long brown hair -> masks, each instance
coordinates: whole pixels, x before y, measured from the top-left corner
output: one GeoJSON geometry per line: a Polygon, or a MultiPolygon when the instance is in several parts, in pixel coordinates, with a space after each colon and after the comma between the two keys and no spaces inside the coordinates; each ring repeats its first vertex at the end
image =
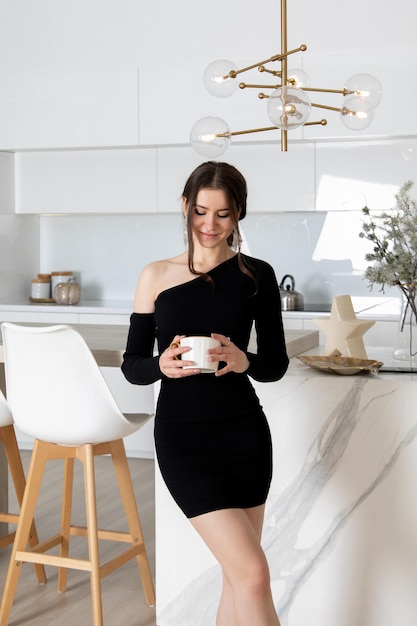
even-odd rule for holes
{"type": "Polygon", "coordinates": [[[233,166],[224,162],[207,161],[198,166],[190,175],[185,184],[182,195],[188,207],[186,219],[186,225],[188,240],[188,264],[191,273],[202,276],[206,280],[213,284],[212,278],[206,274],[195,269],[193,260],[194,254],[194,245],[192,235],[192,210],[196,203],[198,193],[202,189],[218,189],[223,190],[226,196],[235,233],[229,236],[227,242],[230,247],[235,247],[238,257],[239,269],[256,281],[243,259],[241,253],[241,245],[242,241],[238,222],[245,217],[247,206],[247,185],[244,176],[233,166]]]}

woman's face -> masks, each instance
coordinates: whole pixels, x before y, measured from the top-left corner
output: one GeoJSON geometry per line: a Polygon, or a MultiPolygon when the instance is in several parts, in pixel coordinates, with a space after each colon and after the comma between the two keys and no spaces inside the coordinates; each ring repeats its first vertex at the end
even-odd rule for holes
{"type": "Polygon", "coordinates": [[[225,192],[220,189],[216,189],[206,188],[199,191],[197,195],[195,206],[188,208],[184,198],[183,203],[184,212],[186,215],[188,210],[192,211],[191,221],[194,245],[199,245],[205,248],[215,248],[223,245],[227,246],[227,240],[233,231],[234,227],[228,202],[225,192]]]}

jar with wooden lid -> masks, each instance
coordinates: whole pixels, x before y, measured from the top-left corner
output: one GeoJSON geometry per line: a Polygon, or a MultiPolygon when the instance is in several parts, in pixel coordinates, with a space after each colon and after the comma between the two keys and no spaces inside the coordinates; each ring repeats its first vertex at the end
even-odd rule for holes
{"type": "Polygon", "coordinates": [[[49,278],[38,278],[40,277],[32,279],[31,290],[31,300],[46,300],[50,299],[51,295],[51,282],[49,278]]]}

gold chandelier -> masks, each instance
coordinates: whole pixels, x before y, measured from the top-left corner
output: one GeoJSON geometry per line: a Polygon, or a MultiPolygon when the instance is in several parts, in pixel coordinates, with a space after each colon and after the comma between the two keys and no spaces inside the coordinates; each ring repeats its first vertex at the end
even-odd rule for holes
{"type": "Polygon", "coordinates": [[[288,151],[288,131],[301,126],[326,125],[328,120],[308,121],[312,108],[318,108],[338,112],[342,123],[351,130],[364,130],[371,124],[374,112],[382,97],[382,88],[380,82],[370,74],[357,74],[348,79],[342,89],[326,89],[310,87],[308,75],[301,69],[288,70],[288,58],[295,53],[307,51],[307,45],[301,44],[298,48],[287,50],[287,13],[286,0],[281,0],[281,52],[267,59],[239,69],[230,61],[222,60],[216,61],[209,65],[204,74],[204,81],[207,91],[217,97],[229,97],[239,89],[265,89],[272,90],[269,96],[263,92],[258,93],[258,99],[267,101],[267,113],[273,126],[236,131],[231,131],[227,123],[220,118],[211,116],[202,118],[195,123],[190,134],[191,145],[198,152],[207,157],[216,158],[226,151],[233,136],[275,130],[281,130],[281,151],[288,151]],[[240,82],[237,79],[240,74],[256,69],[263,74],[268,74],[279,79],[281,83],[272,85],[240,82]],[[311,102],[307,92],[341,94],[344,102],[340,108],[311,102]],[[280,63],[279,69],[270,69],[269,64],[280,63]]]}

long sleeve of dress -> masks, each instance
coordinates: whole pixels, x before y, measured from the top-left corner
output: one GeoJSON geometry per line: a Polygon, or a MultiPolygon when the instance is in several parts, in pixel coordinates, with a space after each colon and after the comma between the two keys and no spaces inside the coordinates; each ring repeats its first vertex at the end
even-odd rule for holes
{"type": "Polygon", "coordinates": [[[287,354],[281,312],[281,302],[279,288],[274,271],[269,264],[264,263],[262,272],[257,276],[258,282],[258,291],[256,295],[255,320],[255,326],[257,341],[257,353],[247,353],[250,364],[247,374],[258,382],[271,382],[281,379],[287,370],[289,362],[287,354]]]}
{"type": "Polygon", "coordinates": [[[123,356],[123,362],[121,368],[126,378],[130,383],[142,385],[151,384],[163,376],[159,367],[159,357],[153,355],[155,339],[155,322],[153,313],[132,313],[130,320],[130,325],[127,342],[126,350],[123,356]]]}

